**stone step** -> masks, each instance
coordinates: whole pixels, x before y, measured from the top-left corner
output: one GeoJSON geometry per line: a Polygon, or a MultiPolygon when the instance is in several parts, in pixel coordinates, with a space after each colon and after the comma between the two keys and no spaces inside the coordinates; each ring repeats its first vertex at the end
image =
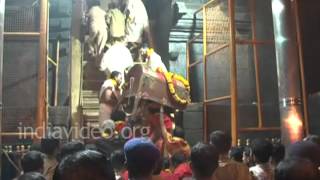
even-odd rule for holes
{"type": "Polygon", "coordinates": [[[86,120],[85,123],[95,124],[99,124],[98,116],[97,118],[93,118],[87,117],[84,119],[86,120]]]}
{"type": "Polygon", "coordinates": [[[98,112],[99,108],[99,104],[91,105],[83,104],[82,109],[87,110],[97,110],[98,112]]]}
{"type": "Polygon", "coordinates": [[[84,115],[93,116],[99,116],[99,109],[83,109],[83,113],[84,115]]]}
{"type": "Polygon", "coordinates": [[[82,101],[84,105],[98,105],[99,103],[99,99],[97,98],[83,98],[83,101],[82,101]]]}
{"type": "Polygon", "coordinates": [[[98,96],[98,93],[100,92],[93,90],[83,90],[82,93],[84,95],[94,95],[98,96]]]}

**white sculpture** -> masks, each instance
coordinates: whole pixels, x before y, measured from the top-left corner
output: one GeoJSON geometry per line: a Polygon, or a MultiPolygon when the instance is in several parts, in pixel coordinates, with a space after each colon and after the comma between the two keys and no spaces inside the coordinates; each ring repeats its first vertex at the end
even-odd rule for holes
{"type": "Polygon", "coordinates": [[[103,52],[103,50],[108,39],[108,34],[107,25],[105,20],[106,12],[98,6],[93,6],[89,11],[87,15],[88,19],[89,29],[89,38],[87,42],[88,42],[89,48],[89,54],[94,57],[96,57],[100,56],[103,52]]]}
{"type": "Polygon", "coordinates": [[[125,44],[121,42],[117,42],[111,46],[103,56],[100,65],[100,71],[106,71],[104,72],[110,71],[108,72],[116,71],[121,72],[123,75],[126,68],[133,66],[133,59],[131,54],[129,50],[125,45],[125,44]]]}

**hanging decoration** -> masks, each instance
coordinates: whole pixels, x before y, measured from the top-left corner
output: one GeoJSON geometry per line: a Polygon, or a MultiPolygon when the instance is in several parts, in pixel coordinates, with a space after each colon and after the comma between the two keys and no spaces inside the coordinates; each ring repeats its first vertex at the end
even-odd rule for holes
{"type": "Polygon", "coordinates": [[[190,86],[188,81],[183,77],[179,75],[175,74],[171,72],[165,72],[161,69],[163,68],[157,68],[157,72],[162,74],[165,78],[168,86],[169,91],[173,99],[178,103],[184,105],[186,105],[190,103],[190,100],[188,99],[181,98],[176,92],[176,90],[173,83],[174,80],[177,81],[181,82],[189,93],[190,91],[190,86]]]}

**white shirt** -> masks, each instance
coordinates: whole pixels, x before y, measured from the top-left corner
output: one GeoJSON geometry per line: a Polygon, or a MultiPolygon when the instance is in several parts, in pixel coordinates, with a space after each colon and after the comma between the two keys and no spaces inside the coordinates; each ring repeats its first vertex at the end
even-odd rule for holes
{"type": "Polygon", "coordinates": [[[145,7],[142,1],[140,0],[128,0],[127,8],[126,10],[128,11],[129,15],[127,19],[126,28],[126,38],[127,42],[136,42],[141,43],[142,39],[142,35],[144,30],[149,27],[149,22],[147,12],[145,7]]]}
{"type": "Polygon", "coordinates": [[[271,165],[269,164],[271,163],[266,163],[264,164],[257,164],[257,165],[252,167],[249,169],[250,173],[252,173],[255,179],[260,180],[273,180],[274,178],[274,171],[271,165]]]}
{"type": "Polygon", "coordinates": [[[160,55],[159,55],[155,52],[153,52],[147,60],[147,65],[150,69],[151,67],[151,70],[156,71],[158,67],[159,69],[159,67],[165,72],[167,72],[167,68],[166,67],[162,61],[160,55]]]}
{"type": "Polygon", "coordinates": [[[100,71],[104,71],[109,70],[110,72],[114,71],[118,71],[122,73],[123,74],[124,70],[128,67],[133,66],[133,59],[131,54],[128,48],[122,43],[115,43],[117,44],[112,45],[103,56],[100,65],[100,71]]]}
{"type": "Polygon", "coordinates": [[[115,89],[115,87],[111,79],[107,79],[109,80],[105,80],[101,87],[99,94],[99,97],[100,99],[104,91],[108,88],[110,88],[113,92],[115,89]]]}

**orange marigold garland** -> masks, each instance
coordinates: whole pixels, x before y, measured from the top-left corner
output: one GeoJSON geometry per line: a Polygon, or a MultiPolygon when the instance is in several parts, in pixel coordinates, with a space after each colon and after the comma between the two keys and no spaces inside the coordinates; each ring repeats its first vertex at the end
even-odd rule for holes
{"type": "Polygon", "coordinates": [[[177,103],[185,105],[191,102],[190,101],[189,99],[184,99],[178,96],[174,87],[173,80],[180,81],[184,86],[189,93],[190,91],[190,87],[189,83],[186,79],[179,75],[169,72],[164,72],[160,67],[159,69],[158,67],[157,72],[163,74],[167,82],[167,83],[169,90],[170,93],[173,98],[177,103]]]}

